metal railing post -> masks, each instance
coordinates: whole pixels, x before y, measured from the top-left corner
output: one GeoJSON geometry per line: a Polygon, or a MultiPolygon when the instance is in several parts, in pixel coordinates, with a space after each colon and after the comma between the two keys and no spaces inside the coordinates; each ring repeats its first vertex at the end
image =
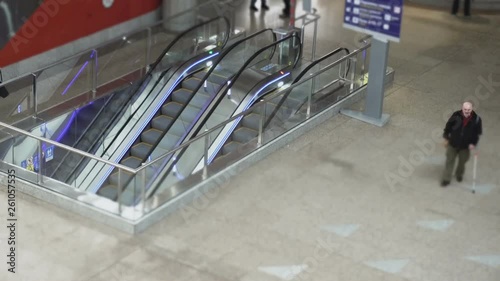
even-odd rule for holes
{"type": "MultiPolygon", "coordinates": [[[[349,64],[353,67],[351,75],[351,79],[350,91],[353,91],[355,86],[355,82],[356,75],[355,77],[356,72],[357,58],[355,57],[351,58],[348,59],[352,62],[349,64]]],[[[346,62],[347,64],[347,61],[346,62]]],[[[347,66],[346,67],[347,69],[347,66]]]]}
{"type": "Polygon", "coordinates": [[[121,201],[122,196],[123,188],[121,184],[121,169],[118,168],[118,199],[117,197],[119,211],[120,215],[122,211],[122,199],[121,201]]]}
{"type": "MultiPolygon", "coordinates": [[[[260,147],[262,145],[262,141],[263,127],[265,115],[265,111],[264,112],[261,116],[260,120],[259,121],[259,125],[258,136],[257,147],[260,147]]],[[[266,104],[264,104],[264,110],[265,110],[266,104]]]]}
{"type": "MultiPolygon", "coordinates": [[[[37,183],[41,185],[43,184],[43,175],[42,171],[43,167],[42,150],[42,141],[40,140],[38,140],[38,176],[37,183]]],[[[35,163],[32,164],[35,165],[35,163]]]]}
{"type": "Polygon", "coordinates": [[[147,41],[145,63],[145,69],[147,73],[150,69],[150,66],[151,53],[152,43],[152,31],[150,27],[148,27],[147,30],[147,41]]]}
{"type": "Polygon", "coordinates": [[[36,118],[38,115],[38,106],[37,89],[36,85],[37,83],[37,77],[35,73],[32,73],[32,90],[34,101],[34,114],[36,118]]]}
{"type": "MultiPolygon", "coordinates": [[[[309,90],[308,92],[307,107],[306,118],[309,118],[311,113],[311,108],[312,92],[312,88],[310,92],[309,90]]],[[[313,87],[313,85],[310,86],[313,87]]]]}
{"type": "Polygon", "coordinates": [[[312,44],[312,60],[310,61],[314,61],[315,59],[316,54],[316,50],[317,32],[318,21],[317,17],[314,21],[313,41],[312,44]]]}
{"type": "Polygon", "coordinates": [[[92,99],[94,99],[96,98],[97,86],[97,77],[98,69],[97,71],[98,61],[98,54],[97,50],[94,49],[92,53],[91,69],[92,81],[92,99]]]}
{"type": "MultiPolygon", "coordinates": [[[[204,161],[203,174],[202,176],[204,180],[207,179],[208,175],[208,158],[209,140],[209,134],[206,134],[205,136],[204,149],[204,161]]],[[[206,130],[205,128],[205,133],[208,132],[207,128],[206,130]]]]}
{"type": "Polygon", "coordinates": [[[146,185],[146,169],[143,169],[142,172],[141,192],[142,204],[142,209],[141,211],[143,216],[145,213],[146,197],[145,193],[146,185]]]}

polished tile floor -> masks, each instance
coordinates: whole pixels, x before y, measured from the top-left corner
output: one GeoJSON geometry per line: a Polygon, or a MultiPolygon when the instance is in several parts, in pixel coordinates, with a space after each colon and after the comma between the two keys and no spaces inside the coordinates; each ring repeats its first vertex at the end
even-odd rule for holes
{"type": "MultiPolygon", "coordinates": [[[[173,214],[141,234],[131,236],[18,193],[18,262],[16,274],[7,273],[7,227],[0,228],[0,280],[73,281],[121,280],[258,281],[299,280],[330,281],[334,280],[407,281],[500,281],[500,129],[500,15],[475,15],[470,19],[452,16],[442,11],[405,6],[401,44],[391,43],[389,65],[396,70],[395,84],[386,92],[384,112],[392,115],[389,124],[380,128],[340,115],[324,123],[222,185],[209,197],[203,197],[173,214]],[[432,136],[440,133],[449,114],[458,109],[464,99],[472,99],[483,119],[484,134],[480,142],[478,165],[477,194],[472,194],[472,160],[468,164],[463,183],[454,182],[446,189],[440,187],[439,182],[444,162],[444,149],[440,139],[432,136]]],[[[313,2],[320,14],[318,54],[340,46],[354,47],[360,35],[341,28],[343,1],[319,0],[313,2]]],[[[240,9],[238,21],[248,29],[262,28],[264,24],[275,27],[285,24],[278,16],[283,5],[281,1],[270,0],[271,11],[250,13],[246,2],[240,9]]],[[[0,220],[6,223],[6,206],[2,204],[0,220]]],[[[7,202],[6,194],[0,191],[0,202],[7,202]]],[[[353,107],[362,110],[363,101],[353,107]]]]}

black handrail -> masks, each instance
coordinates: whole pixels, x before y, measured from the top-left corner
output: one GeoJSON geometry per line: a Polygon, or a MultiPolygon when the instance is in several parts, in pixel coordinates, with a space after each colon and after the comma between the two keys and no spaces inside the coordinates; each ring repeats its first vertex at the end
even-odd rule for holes
{"type": "MultiPolygon", "coordinates": [[[[270,31],[273,37],[272,41],[276,41],[276,34],[270,29],[264,29],[259,31],[240,40],[234,43],[222,52],[209,70],[203,77],[197,87],[193,90],[193,94],[185,103],[182,109],[177,112],[173,118],[174,122],[171,122],[170,126],[165,130],[162,133],[155,143],[151,147],[146,155],[146,158],[140,160],[143,162],[147,160],[149,156],[163,139],[169,130],[174,124],[177,119],[179,118],[183,111],[190,103],[190,102],[202,87],[204,83],[210,76],[215,69],[218,64],[235,48],[239,46],[240,44],[268,31],[270,31]]],[[[217,97],[215,94],[213,98],[217,97]]],[[[187,136],[185,133],[183,137],[187,136]]],[[[183,139],[180,140],[182,143],[183,139]]]]}
{"type": "MultiPolygon", "coordinates": [[[[345,51],[349,56],[350,52],[347,48],[340,47],[342,48],[338,48],[331,52],[325,55],[311,63],[303,70],[301,72],[293,81],[292,84],[293,84],[299,81],[308,71],[319,63],[338,53],[342,51],[345,51]]],[[[348,62],[348,66],[346,70],[346,75],[349,71],[350,67],[350,62],[348,62]]]]}
{"type": "MultiPolygon", "coordinates": [[[[203,26],[222,19],[226,24],[227,28],[224,39],[222,43],[222,47],[226,44],[229,38],[229,28],[230,24],[228,18],[221,16],[219,16],[212,19],[205,21],[194,26],[184,31],[179,35],[166,47],[147,73],[136,86],[132,92],[129,99],[122,107],[123,108],[127,107],[131,103],[133,99],[137,94],[141,94],[141,89],[146,86],[146,81],[153,78],[153,73],[157,66],[172,47],[185,36],[192,31],[197,29],[203,26]]],[[[119,118],[121,118],[125,112],[118,111],[110,121],[106,127],[102,131],[101,136],[106,132],[108,132],[119,118]]],[[[140,107],[140,105],[134,113],[129,116],[126,121],[124,125],[115,136],[112,141],[113,143],[118,136],[123,130],[135,114],[140,107]]],[[[157,80],[154,85],[150,92],[151,93],[158,84],[159,82],[168,71],[164,71],[157,80]]],[[[98,141],[102,137],[97,137],[91,146],[93,151],[98,143],[98,141]]],[[[67,178],[70,179],[72,175],[76,170],[75,168],[67,178]]],[[[78,167],[83,160],[83,157],[79,162],[75,167],[78,167]]],[[[170,79],[173,74],[173,72],[169,78],[170,79]]],[[[108,148],[106,148],[105,153],[108,148]]],[[[145,102],[145,98],[143,102],[145,102]]]]}
{"type": "MultiPolygon", "coordinates": [[[[246,41],[266,32],[271,32],[272,36],[272,41],[276,41],[276,34],[270,29],[264,29],[244,38],[239,40],[231,45],[220,54],[217,58],[213,65],[209,70],[203,77],[201,81],[193,91],[194,94],[186,101],[182,109],[177,112],[173,118],[174,122],[171,122],[168,128],[162,132],[160,136],[145,155],[146,155],[146,158],[141,159],[141,163],[145,162],[148,158],[153,152],[155,148],[159,145],[169,130],[174,124],[177,119],[179,118],[183,111],[189,104],[196,94],[201,88],[204,83],[210,76],[215,69],[218,64],[235,48],[246,41]]],[[[124,186],[127,186],[132,179],[131,177],[129,180],[124,183],[124,186]]],[[[186,136],[187,132],[180,140],[182,143],[183,139],[182,138],[186,136]]]]}
{"type": "MultiPolygon", "coordinates": [[[[273,43],[267,46],[262,48],[249,58],[233,78],[232,83],[221,92],[217,94],[219,97],[208,113],[209,114],[205,114],[205,119],[201,121],[202,124],[206,122],[209,117],[217,107],[226,95],[228,90],[235,84],[234,81],[236,81],[247,68],[251,67],[250,63],[263,52],[271,48],[272,48],[271,57],[270,55],[269,60],[273,58],[276,48],[280,44],[284,42],[293,38],[301,44],[300,37],[296,34],[298,33],[294,33],[273,43]]],[[[296,56],[294,63],[292,65],[292,69],[296,66],[300,59],[302,53],[302,49],[300,46],[296,56]]],[[[198,126],[191,135],[192,137],[199,133],[203,126],[198,126]]],[[[175,164],[175,162],[166,169],[166,175],[170,174],[175,164]]],[[[188,147],[186,147],[180,151],[176,161],[184,154],[188,147]]],[[[160,186],[158,185],[152,188],[153,189],[149,196],[152,196],[158,188],[160,186]]],[[[150,180],[155,180],[155,176],[150,180]]],[[[144,188],[145,188],[149,185],[147,184],[144,188]]]]}
{"type": "MultiPolygon", "coordinates": [[[[319,63],[340,52],[343,51],[347,52],[347,56],[351,52],[346,48],[341,48],[340,47],[316,60],[310,64],[293,80],[292,85],[296,83],[301,80],[302,77],[311,69],[319,63]]],[[[283,96],[280,100],[271,114],[263,126],[263,129],[267,128],[271,121],[277,113],[288,97],[292,90],[288,90],[283,96]]],[[[350,62],[349,60],[348,65],[348,66],[346,70],[346,76],[350,69],[350,62]]]]}

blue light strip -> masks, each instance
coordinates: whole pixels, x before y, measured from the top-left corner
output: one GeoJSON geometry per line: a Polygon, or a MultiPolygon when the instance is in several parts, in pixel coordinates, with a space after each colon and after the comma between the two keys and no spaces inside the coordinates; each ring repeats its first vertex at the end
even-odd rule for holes
{"type": "MultiPolygon", "coordinates": [[[[210,164],[213,160],[219,151],[225,143],[236,127],[244,116],[240,116],[240,117],[236,119],[230,129],[226,134],[223,139],[217,146],[215,150],[211,156],[209,158],[208,164],[210,164]]],[[[277,78],[266,84],[255,93],[250,102],[246,105],[242,111],[242,112],[246,110],[252,105],[253,105],[254,101],[260,97],[260,93],[270,85],[284,78],[289,75],[290,75],[290,72],[289,72],[277,78]]]]}
{"type": "MultiPolygon", "coordinates": [[[[126,147],[118,157],[116,162],[120,162],[125,153],[129,150],[132,144],[143,131],[146,126],[151,120],[152,118],[157,112],[166,100],[177,86],[178,84],[184,77],[189,70],[203,62],[216,56],[220,54],[217,52],[194,63],[185,70],[182,73],[176,80],[172,86],[169,90],[164,93],[166,93],[146,120],[146,121],[140,128],[136,133],[129,143],[128,143],[126,147]]],[[[109,167],[105,174],[98,183],[93,189],[92,192],[97,192],[101,186],[108,177],[114,168],[115,167],[109,167]]]]}
{"type": "Polygon", "coordinates": [[[79,109],[76,109],[72,114],[70,118],[70,119],[66,125],[66,127],[64,128],[56,139],[56,142],[60,142],[60,140],[64,137],[71,126],[73,122],[73,121],[76,117],[77,113],[78,113],[79,109]]]}
{"type": "Polygon", "coordinates": [[[61,95],[65,95],[66,93],[75,81],[79,76],[86,66],[88,65],[89,61],[86,61],[84,65],[82,66],[78,72],[73,78],[72,80],[65,89],[62,93],[61,95]]]}

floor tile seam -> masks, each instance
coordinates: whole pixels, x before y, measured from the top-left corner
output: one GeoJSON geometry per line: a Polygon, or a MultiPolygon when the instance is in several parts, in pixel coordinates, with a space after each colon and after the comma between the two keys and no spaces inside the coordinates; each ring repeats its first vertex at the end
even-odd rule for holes
{"type": "Polygon", "coordinates": [[[136,252],[140,251],[142,249],[140,248],[132,248],[128,253],[123,255],[120,259],[115,259],[115,262],[111,263],[110,265],[96,273],[92,275],[87,278],[83,279],[78,279],[81,281],[92,281],[96,277],[103,273],[104,273],[121,263],[123,259],[131,255],[136,252]]]}
{"type": "MultiPolygon", "coordinates": [[[[158,249],[156,249],[157,245],[153,243],[148,243],[149,250],[153,250],[157,254],[158,254],[162,257],[172,260],[177,263],[186,267],[186,268],[193,269],[197,272],[205,272],[215,277],[222,278],[218,280],[225,281],[230,281],[222,276],[220,276],[206,267],[197,265],[189,262],[189,260],[185,259],[179,258],[177,253],[173,252],[168,249],[162,247],[161,251],[158,249]]],[[[198,249],[184,249],[184,251],[188,251],[192,253],[203,257],[204,261],[207,256],[203,253],[196,250],[198,249]]],[[[221,261],[218,259],[214,259],[210,258],[209,263],[218,263],[221,261]]],[[[157,268],[161,267],[163,265],[158,265],[157,268]]],[[[229,265],[223,264],[224,267],[229,265]]],[[[245,274],[241,274],[242,276],[245,274]]]]}

